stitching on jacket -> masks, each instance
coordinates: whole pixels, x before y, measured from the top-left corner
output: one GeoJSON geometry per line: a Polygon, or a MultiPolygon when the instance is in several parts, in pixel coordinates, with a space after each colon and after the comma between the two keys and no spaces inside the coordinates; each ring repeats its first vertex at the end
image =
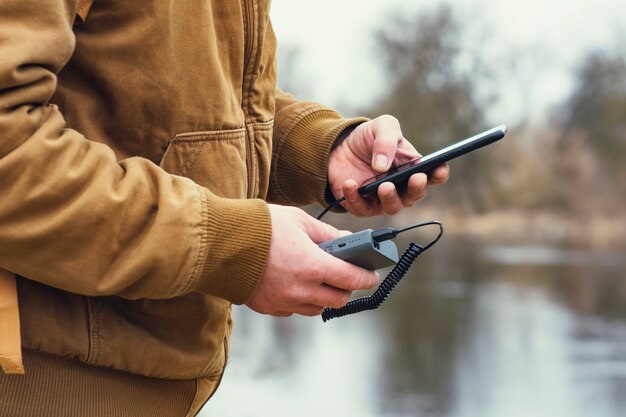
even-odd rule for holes
{"type": "Polygon", "coordinates": [[[183,295],[196,280],[199,275],[206,256],[206,249],[209,239],[207,230],[208,218],[208,199],[201,187],[196,187],[199,194],[199,199],[201,206],[201,234],[200,245],[197,257],[196,262],[187,281],[179,291],[177,295],[183,295]]]}
{"type": "Polygon", "coordinates": [[[181,168],[179,175],[186,176],[193,168],[198,158],[205,146],[207,142],[217,142],[238,140],[242,140],[245,133],[245,129],[238,129],[235,131],[218,131],[196,132],[180,134],[176,136],[172,143],[174,147],[179,143],[197,143],[200,145],[194,147],[189,154],[181,168]]]}
{"type": "MultiPolygon", "coordinates": [[[[247,150],[250,154],[251,166],[247,168],[249,169],[248,177],[250,180],[250,184],[248,184],[249,192],[248,198],[260,198],[260,172],[261,166],[259,153],[256,148],[257,144],[257,134],[262,134],[268,132],[272,132],[274,128],[274,119],[263,122],[254,122],[247,125],[249,129],[248,133],[247,150]]],[[[263,166],[268,169],[268,176],[271,169],[271,151],[269,156],[270,160],[269,165],[264,162],[263,166]]],[[[272,147],[272,138],[271,135],[268,139],[270,150],[272,147]]]]}
{"type": "Polygon", "coordinates": [[[273,130],[274,126],[274,118],[270,120],[265,122],[256,122],[252,123],[255,128],[255,130],[260,131],[269,131],[273,130]]]}
{"type": "Polygon", "coordinates": [[[247,75],[250,83],[246,86],[247,110],[246,120],[248,119],[252,113],[252,100],[249,98],[255,81],[257,77],[255,71],[258,67],[258,63],[260,59],[261,49],[259,46],[260,41],[260,24],[261,22],[258,2],[253,0],[252,2],[254,10],[252,18],[255,24],[255,27],[250,29],[257,35],[252,37],[252,56],[253,62],[247,64],[250,71],[247,75]]]}
{"type": "Polygon", "coordinates": [[[174,138],[173,143],[181,143],[209,141],[214,141],[231,140],[237,138],[241,138],[243,133],[245,135],[245,127],[241,128],[223,130],[201,131],[177,134],[174,138]]]}
{"type": "Polygon", "coordinates": [[[99,356],[100,342],[101,338],[100,331],[100,313],[99,298],[87,298],[88,305],[88,309],[90,316],[89,343],[89,350],[86,362],[94,364],[98,362],[99,356]]]}
{"type": "Polygon", "coordinates": [[[198,158],[198,156],[202,151],[207,141],[201,141],[199,146],[194,146],[191,151],[189,156],[186,160],[181,170],[181,175],[187,177],[187,175],[191,170],[195,164],[195,163],[198,158]]]}
{"type": "Polygon", "coordinates": [[[83,23],[85,22],[94,2],[94,0],[79,0],[78,2],[77,9],[76,13],[83,23]]]}
{"type": "Polygon", "coordinates": [[[229,343],[230,338],[232,334],[232,327],[231,329],[231,333],[229,336],[229,326],[228,321],[231,317],[230,306],[229,308],[229,312],[226,318],[225,331],[221,346],[205,368],[202,373],[202,375],[210,380],[213,380],[217,377],[222,378],[228,361],[229,343]],[[217,361],[219,361],[223,354],[223,364],[221,368],[209,374],[206,373],[214,366],[217,361]]]}
{"type": "Polygon", "coordinates": [[[255,149],[255,141],[256,143],[255,131],[253,123],[249,123],[246,125],[247,131],[245,144],[246,152],[246,175],[248,183],[246,193],[246,198],[252,198],[255,194],[255,187],[257,184],[258,158],[255,149]]]}

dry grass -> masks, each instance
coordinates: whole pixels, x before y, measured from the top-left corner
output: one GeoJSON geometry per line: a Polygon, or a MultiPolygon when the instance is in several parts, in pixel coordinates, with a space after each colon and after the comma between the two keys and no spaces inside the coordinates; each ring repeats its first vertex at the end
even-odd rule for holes
{"type": "MultiPolygon", "coordinates": [[[[612,217],[600,216],[586,218],[555,212],[531,212],[519,210],[503,210],[480,214],[467,214],[431,208],[424,208],[420,210],[420,219],[431,218],[441,220],[445,225],[447,236],[462,236],[473,240],[506,243],[536,243],[568,245],[580,247],[599,248],[609,248],[622,247],[626,249],[626,216],[616,216],[612,217]]],[[[402,224],[407,220],[407,215],[401,215],[391,221],[395,224],[402,224]]]]}

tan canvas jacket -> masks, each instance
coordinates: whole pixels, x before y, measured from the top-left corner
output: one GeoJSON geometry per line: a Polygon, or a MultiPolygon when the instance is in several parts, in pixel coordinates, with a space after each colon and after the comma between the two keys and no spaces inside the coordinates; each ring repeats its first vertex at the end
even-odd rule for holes
{"type": "Polygon", "coordinates": [[[300,102],[276,89],[275,39],[269,19],[269,0],[126,1],[1,0],[0,9],[0,268],[17,273],[23,347],[131,373],[166,379],[217,379],[224,369],[231,303],[244,303],[254,291],[265,264],[272,230],[266,201],[298,205],[323,200],[328,154],[339,132],[363,119],[343,119],[334,111],[314,103],[300,102]]]}

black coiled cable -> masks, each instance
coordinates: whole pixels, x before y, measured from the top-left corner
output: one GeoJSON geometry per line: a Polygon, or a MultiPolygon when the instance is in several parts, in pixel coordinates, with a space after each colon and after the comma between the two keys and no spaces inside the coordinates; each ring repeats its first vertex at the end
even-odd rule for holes
{"type": "MultiPolygon", "coordinates": [[[[340,308],[325,308],[321,315],[324,322],[336,318],[378,308],[385,300],[408,271],[418,256],[438,242],[443,234],[443,225],[437,221],[426,222],[414,224],[399,230],[388,228],[385,230],[379,230],[385,235],[384,239],[388,239],[406,231],[417,228],[430,225],[437,225],[439,228],[439,233],[433,240],[424,247],[412,242],[391,271],[371,296],[358,298],[350,301],[344,306],[340,308]]],[[[328,206],[317,218],[319,220],[329,211],[337,206],[346,199],[342,197],[328,206]]]]}
{"type": "Polygon", "coordinates": [[[386,299],[410,268],[412,264],[425,249],[415,243],[411,243],[409,247],[403,254],[395,266],[371,296],[363,297],[350,301],[344,306],[340,308],[325,308],[321,315],[324,322],[331,319],[357,313],[362,311],[373,310],[379,307],[386,299]]]}

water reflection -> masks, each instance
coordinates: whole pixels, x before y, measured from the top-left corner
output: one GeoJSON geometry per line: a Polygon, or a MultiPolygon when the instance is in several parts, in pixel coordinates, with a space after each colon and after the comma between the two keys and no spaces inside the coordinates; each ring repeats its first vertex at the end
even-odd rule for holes
{"type": "Polygon", "coordinates": [[[256,315],[244,309],[235,309],[237,323],[229,368],[219,391],[200,415],[261,416],[443,416],[450,417],[581,416],[614,417],[623,413],[626,403],[626,269],[621,255],[549,248],[481,247],[471,242],[451,244],[445,238],[437,247],[423,256],[381,309],[324,323],[318,318],[273,319],[256,315]]]}

